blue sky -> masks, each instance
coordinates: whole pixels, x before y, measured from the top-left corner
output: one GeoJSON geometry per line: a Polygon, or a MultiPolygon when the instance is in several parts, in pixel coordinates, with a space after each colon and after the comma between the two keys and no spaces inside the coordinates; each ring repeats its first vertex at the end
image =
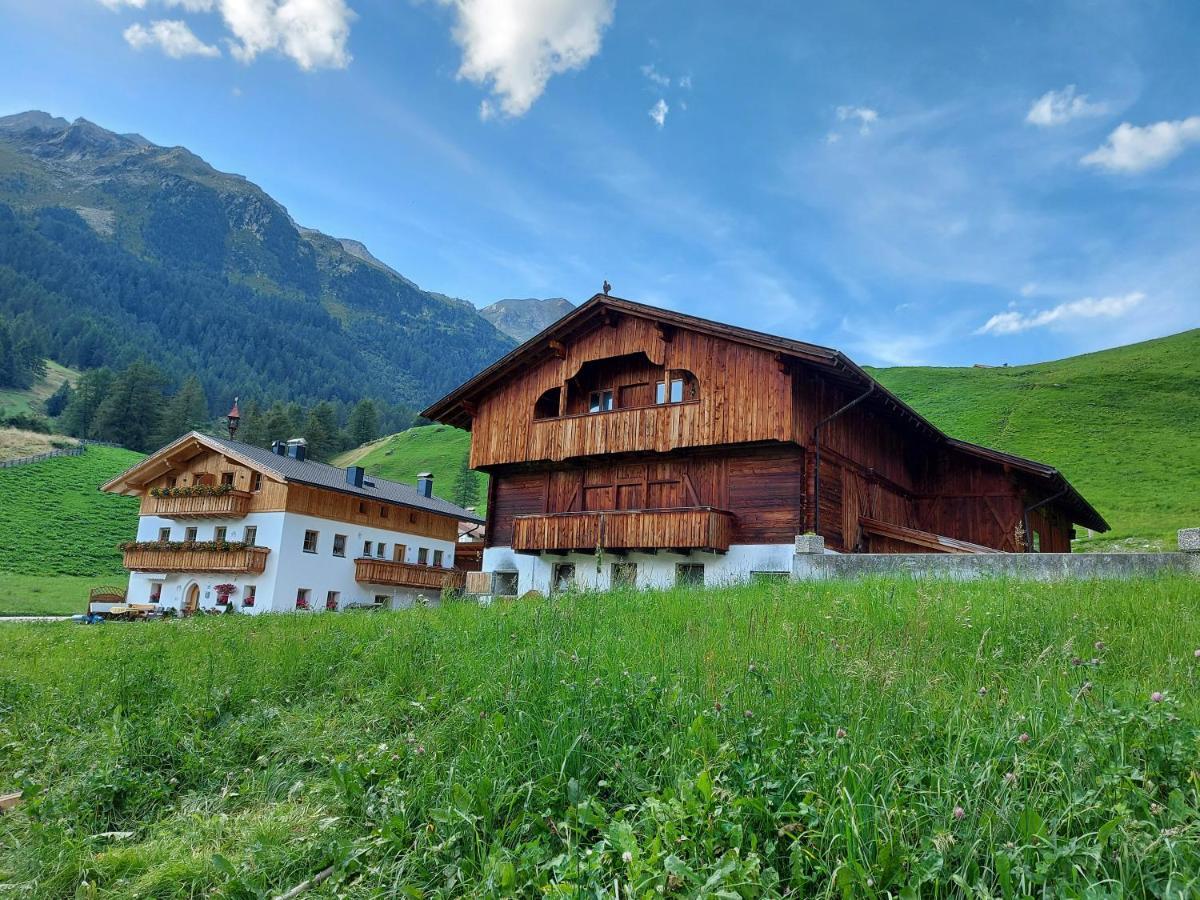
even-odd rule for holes
{"type": "Polygon", "coordinates": [[[618,295],[840,348],[864,364],[1017,363],[1060,357],[1200,326],[1200,3],[832,3],[828,4],[555,0],[0,0],[0,114],[36,108],[192,149],[220,169],[244,174],[286,205],[299,223],[365,242],[373,253],[424,287],[485,304],[500,297],[563,296],[582,302],[607,278],[618,295]]]}

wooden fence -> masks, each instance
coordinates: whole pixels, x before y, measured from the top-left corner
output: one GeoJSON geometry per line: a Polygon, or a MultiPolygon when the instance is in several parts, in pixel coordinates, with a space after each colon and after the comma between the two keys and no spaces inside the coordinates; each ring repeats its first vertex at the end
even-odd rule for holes
{"type": "Polygon", "coordinates": [[[112,442],[82,439],[77,447],[60,448],[37,454],[0,461],[0,468],[8,468],[35,463],[58,457],[79,456],[85,452],[89,446],[120,447],[120,445],[112,442]]]}

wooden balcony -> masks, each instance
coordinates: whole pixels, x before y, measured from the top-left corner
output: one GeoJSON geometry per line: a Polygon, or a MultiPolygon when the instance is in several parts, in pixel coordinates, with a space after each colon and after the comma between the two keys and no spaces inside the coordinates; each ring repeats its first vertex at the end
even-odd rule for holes
{"type": "Polygon", "coordinates": [[[665,550],[723,552],[729,549],[735,519],[730,512],[706,507],[691,508],[565,513],[520,516],[514,517],[512,547],[518,552],[530,553],[549,552],[594,552],[598,546],[607,551],[665,550]]]}
{"type": "Polygon", "coordinates": [[[356,560],[356,571],[355,580],[362,584],[391,586],[440,591],[445,588],[460,589],[464,586],[465,574],[462,570],[362,557],[356,560]]]}
{"type": "Polygon", "coordinates": [[[244,517],[248,511],[252,493],[245,491],[235,490],[224,494],[212,496],[147,497],[143,513],[174,519],[205,518],[225,518],[230,519],[244,517]]]}
{"type": "Polygon", "coordinates": [[[134,571],[153,572],[260,574],[264,571],[270,548],[257,546],[239,550],[177,549],[167,549],[137,548],[125,550],[123,564],[126,569],[134,571]]]}

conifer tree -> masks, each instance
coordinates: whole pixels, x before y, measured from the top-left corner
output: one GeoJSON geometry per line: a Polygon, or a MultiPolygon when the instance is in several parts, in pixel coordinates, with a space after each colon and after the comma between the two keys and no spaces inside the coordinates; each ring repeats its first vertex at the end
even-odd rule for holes
{"type": "Polygon", "coordinates": [[[464,456],[453,487],[453,502],[457,505],[464,508],[478,503],[479,497],[479,487],[476,473],[469,467],[469,456],[464,456]]]}

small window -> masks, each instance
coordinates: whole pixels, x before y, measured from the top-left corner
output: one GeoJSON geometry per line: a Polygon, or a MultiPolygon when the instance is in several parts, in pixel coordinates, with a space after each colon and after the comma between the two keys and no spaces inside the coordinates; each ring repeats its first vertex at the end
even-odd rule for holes
{"type": "Polygon", "coordinates": [[[329,590],[327,594],[325,605],[325,609],[328,611],[337,611],[340,597],[340,592],[329,590]]]}
{"type": "Polygon", "coordinates": [[[658,404],[662,404],[666,402],[666,387],[665,382],[660,381],[656,383],[655,394],[655,402],[658,404]]]}
{"type": "Polygon", "coordinates": [[[559,414],[561,391],[561,387],[554,387],[544,392],[535,403],[534,418],[539,419],[556,418],[559,414]]]}
{"type": "Polygon", "coordinates": [[[219,542],[225,542],[227,539],[227,526],[216,526],[214,529],[214,541],[219,542]]]}
{"type": "Polygon", "coordinates": [[[437,549],[433,551],[433,566],[438,567],[442,567],[443,563],[444,551],[437,549]]]}
{"type": "Polygon", "coordinates": [[[243,594],[242,603],[243,607],[252,607],[255,605],[256,589],[256,585],[247,585],[244,590],[243,594]]]}
{"type": "Polygon", "coordinates": [[[380,505],[380,514],[381,518],[388,518],[390,510],[387,506],[380,505]]]}
{"type": "Polygon", "coordinates": [[[311,608],[311,589],[305,588],[298,588],[297,593],[295,607],[298,610],[307,610],[311,608]]]}
{"type": "Polygon", "coordinates": [[[382,559],[386,558],[386,546],[387,546],[385,542],[378,542],[376,546],[376,554],[377,558],[382,559]]]}
{"type": "Polygon", "coordinates": [[[679,403],[683,401],[684,397],[684,383],[683,379],[672,379],[670,383],[670,403],[679,403]]]}
{"type": "Polygon", "coordinates": [[[363,557],[370,557],[372,554],[372,550],[373,546],[372,541],[364,541],[363,557]]]}
{"type": "Polygon", "coordinates": [[[198,533],[197,528],[198,527],[193,526],[185,528],[185,536],[184,540],[187,542],[196,542],[198,533]]]}
{"type": "Polygon", "coordinates": [[[406,549],[406,545],[398,543],[393,546],[393,562],[403,563],[405,561],[406,549]]]}
{"type": "Polygon", "coordinates": [[[687,563],[676,564],[676,585],[683,587],[695,587],[704,585],[704,580],[705,568],[703,564],[687,563]]]}
{"type": "Polygon", "coordinates": [[[377,605],[387,605],[391,599],[389,595],[374,595],[374,603],[377,605]]]}
{"type": "Polygon", "coordinates": [[[255,545],[257,534],[257,526],[246,526],[243,533],[243,542],[250,545],[255,545]]]}
{"type": "Polygon", "coordinates": [[[346,535],[335,534],[333,541],[333,547],[332,552],[335,557],[345,557],[346,553],[346,545],[347,539],[346,535]]]}
{"type": "Polygon", "coordinates": [[[171,488],[175,488],[177,484],[177,480],[174,476],[166,478],[166,487],[171,488]]]}
{"type": "Polygon", "coordinates": [[[423,565],[428,565],[428,548],[420,547],[422,548],[418,548],[417,559],[418,564],[423,565]]]}
{"type": "Polygon", "coordinates": [[[365,515],[367,512],[367,505],[365,501],[360,501],[358,504],[358,512],[365,515]]]}
{"type": "Polygon", "coordinates": [[[518,592],[519,577],[517,572],[497,572],[493,573],[493,594],[500,596],[516,596],[518,592]]]}
{"type": "Polygon", "coordinates": [[[170,527],[161,527],[158,532],[158,540],[161,542],[166,542],[170,541],[171,535],[171,531],[170,527]]]}
{"type": "Polygon", "coordinates": [[[152,582],[150,586],[149,602],[154,603],[159,603],[161,599],[161,595],[163,584],[162,582],[152,582]]]}
{"type": "Polygon", "coordinates": [[[611,564],[611,587],[615,589],[636,587],[637,579],[637,563],[622,562],[611,564]]]}
{"type": "Polygon", "coordinates": [[[553,592],[563,592],[571,590],[575,586],[576,570],[575,564],[571,563],[559,563],[554,565],[552,583],[551,587],[553,592]]]}
{"type": "Polygon", "coordinates": [[[221,484],[231,486],[234,484],[234,472],[228,471],[221,473],[221,484]]]}
{"type": "Polygon", "coordinates": [[[263,477],[261,473],[255,471],[251,476],[251,490],[254,492],[260,492],[262,488],[263,477]]]}
{"type": "Polygon", "coordinates": [[[306,530],[304,535],[303,546],[303,551],[307,553],[317,553],[318,549],[318,543],[319,533],[314,530],[306,530]]]}
{"type": "Polygon", "coordinates": [[[598,412],[611,411],[613,408],[613,392],[610,390],[592,391],[589,398],[589,412],[598,412]]]}

